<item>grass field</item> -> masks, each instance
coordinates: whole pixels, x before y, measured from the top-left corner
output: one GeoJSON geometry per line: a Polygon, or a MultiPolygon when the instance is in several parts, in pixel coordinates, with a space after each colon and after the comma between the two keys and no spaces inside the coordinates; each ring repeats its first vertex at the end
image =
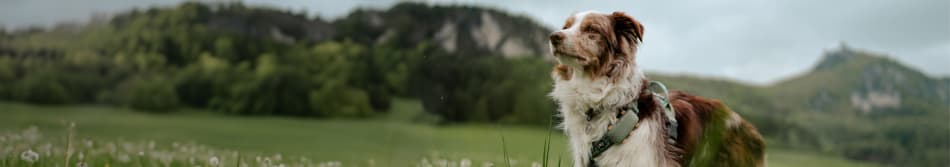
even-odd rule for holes
{"type": "MultiPolygon", "coordinates": [[[[227,116],[204,112],[180,112],[165,114],[153,114],[112,107],[90,106],[44,107],[14,103],[0,103],[0,133],[13,133],[34,125],[48,138],[59,139],[67,134],[64,122],[76,122],[76,138],[109,141],[119,139],[133,141],[154,141],[160,145],[176,142],[193,142],[224,150],[234,150],[242,152],[306,157],[315,161],[340,161],[347,166],[416,166],[425,158],[436,157],[453,160],[470,159],[474,167],[489,162],[497,164],[503,162],[502,135],[510,158],[517,161],[516,166],[527,166],[541,159],[544,141],[548,131],[542,128],[506,125],[469,125],[435,126],[412,122],[410,118],[420,113],[421,108],[415,100],[396,100],[392,111],[388,115],[375,118],[354,120],[342,119],[308,119],[277,117],[253,117],[227,116]]],[[[853,162],[830,156],[788,150],[770,149],[768,156],[769,167],[798,166],[874,166],[870,164],[853,162]]],[[[564,148],[565,140],[562,134],[554,133],[552,137],[552,161],[563,154],[565,166],[568,162],[564,148]]]]}

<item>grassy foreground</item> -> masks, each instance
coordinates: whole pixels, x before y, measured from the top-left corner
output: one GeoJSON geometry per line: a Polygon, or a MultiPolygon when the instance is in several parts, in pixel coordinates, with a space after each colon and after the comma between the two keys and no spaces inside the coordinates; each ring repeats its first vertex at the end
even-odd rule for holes
{"type": "MultiPolygon", "coordinates": [[[[251,162],[260,157],[306,157],[298,161],[310,161],[316,164],[325,165],[329,162],[339,162],[346,166],[424,166],[429,165],[440,166],[439,163],[460,164],[468,163],[472,166],[481,166],[491,163],[501,167],[504,159],[501,138],[503,133],[508,153],[515,166],[530,166],[541,159],[545,136],[549,133],[544,128],[503,125],[469,125],[435,126],[412,122],[412,117],[420,113],[421,108],[415,100],[396,100],[389,115],[376,118],[354,120],[342,119],[309,119],[274,117],[251,117],[229,116],[199,112],[182,112],[166,114],[152,114],[111,107],[89,106],[43,107],[13,103],[0,103],[0,134],[17,133],[34,125],[41,132],[44,138],[55,145],[64,143],[67,133],[66,122],[76,122],[74,142],[91,141],[126,141],[130,143],[140,143],[178,149],[178,143],[197,143],[194,147],[203,149],[206,154],[195,154],[201,162],[191,164],[179,162],[181,166],[205,165],[209,155],[222,156],[222,165],[235,166],[240,159],[229,160],[225,157],[242,157],[251,162]]],[[[792,166],[873,166],[869,164],[852,162],[831,156],[816,155],[812,153],[770,149],[768,157],[769,166],[775,167],[792,166]]],[[[564,136],[555,132],[552,137],[552,160],[556,160],[558,156],[564,156],[563,164],[568,163],[564,136]]],[[[21,148],[0,149],[6,160],[18,158],[25,148],[40,150],[40,146],[22,146],[21,148]]],[[[90,166],[103,166],[99,163],[90,166]]]]}

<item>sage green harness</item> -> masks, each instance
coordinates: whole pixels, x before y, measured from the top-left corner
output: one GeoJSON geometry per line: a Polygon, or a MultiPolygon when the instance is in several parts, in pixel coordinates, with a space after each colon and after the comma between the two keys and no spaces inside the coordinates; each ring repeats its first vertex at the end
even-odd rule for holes
{"type": "MultiPolygon", "coordinates": [[[[593,160],[615,144],[621,143],[635,129],[639,119],[638,115],[639,111],[636,99],[624,110],[620,111],[617,122],[611,124],[609,129],[603,137],[596,141],[592,142],[591,153],[588,159],[588,167],[596,167],[597,165],[593,160]]],[[[650,81],[645,91],[649,93],[653,94],[654,100],[658,101],[664,110],[664,114],[667,118],[665,124],[667,131],[668,138],[667,141],[670,144],[675,144],[677,137],[677,122],[675,118],[675,112],[670,103],[669,99],[669,93],[666,87],[662,83],[654,81],[650,81]]]]}

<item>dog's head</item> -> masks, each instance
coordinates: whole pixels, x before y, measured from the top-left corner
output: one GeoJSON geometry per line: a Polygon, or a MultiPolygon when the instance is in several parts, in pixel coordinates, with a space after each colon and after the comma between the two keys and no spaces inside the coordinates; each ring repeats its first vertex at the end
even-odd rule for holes
{"type": "Polygon", "coordinates": [[[610,14],[595,12],[581,12],[569,17],[562,29],[554,32],[550,35],[550,41],[552,52],[560,64],[555,72],[564,79],[570,79],[571,73],[582,72],[593,79],[601,77],[613,78],[617,76],[625,75],[625,67],[635,65],[635,54],[638,46],[642,40],[644,27],[632,17],[622,12],[614,12],[610,14]],[[571,71],[578,68],[582,71],[571,71]]]}

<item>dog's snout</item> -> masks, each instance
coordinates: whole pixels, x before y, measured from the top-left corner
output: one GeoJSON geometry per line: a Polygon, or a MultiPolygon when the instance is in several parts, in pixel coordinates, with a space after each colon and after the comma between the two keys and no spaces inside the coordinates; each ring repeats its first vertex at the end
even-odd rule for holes
{"type": "Polygon", "coordinates": [[[549,37],[551,44],[556,45],[560,45],[564,39],[565,36],[564,33],[560,32],[561,31],[557,31],[553,33],[549,36],[549,37]]]}

